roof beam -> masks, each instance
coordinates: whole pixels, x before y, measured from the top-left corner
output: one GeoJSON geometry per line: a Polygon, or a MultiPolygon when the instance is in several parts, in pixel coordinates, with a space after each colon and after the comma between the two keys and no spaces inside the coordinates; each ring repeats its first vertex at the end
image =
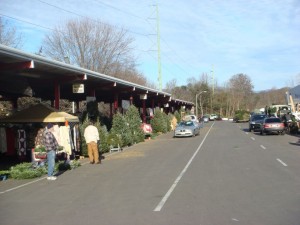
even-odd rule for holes
{"type": "Polygon", "coordinates": [[[0,71],[15,70],[31,69],[34,68],[34,61],[32,60],[30,61],[21,62],[9,63],[0,63],[0,71]]]}

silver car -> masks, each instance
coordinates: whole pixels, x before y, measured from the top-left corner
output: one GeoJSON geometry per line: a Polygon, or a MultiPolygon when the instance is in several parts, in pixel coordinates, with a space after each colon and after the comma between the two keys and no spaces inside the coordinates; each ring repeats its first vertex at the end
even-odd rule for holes
{"type": "Polygon", "coordinates": [[[199,135],[200,131],[200,128],[196,122],[192,121],[181,121],[176,127],[174,131],[174,137],[186,137],[199,135]]]}

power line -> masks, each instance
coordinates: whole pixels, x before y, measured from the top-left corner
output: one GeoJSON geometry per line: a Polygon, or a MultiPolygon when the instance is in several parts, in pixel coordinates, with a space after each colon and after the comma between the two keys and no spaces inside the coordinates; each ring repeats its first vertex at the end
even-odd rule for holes
{"type": "MultiPolygon", "coordinates": [[[[92,21],[94,21],[94,22],[103,24],[112,26],[112,25],[111,25],[107,23],[105,23],[101,21],[93,19],[87,16],[82,15],[77,13],[63,8],[49,3],[41,0],[36,0],[42,3],[58,9],[80,17],[87,18],[92,21]]],[[[131,33],[142,36],[146,36],[148,34],[144,34],[132,31],[128,29],[121,28],[115,25],[114,24],[113,27],[115,27],[122,30],[122,29],[129,32],[130,33],[131,33]]]]}
{"type": "MultiPolygon", "coordinates": [[[[152,24],[145,19],[134,14],[121,9],[111,5],[98,0],[95,0],[96,2],[101,4],[105,6],[121,12],[132,16],[139,19],[144,20],[149,24],[152,24]]],[[[105,23],[98,21],[95,20],[77,13],[63,8],[49,3],[42,0],[37,0],[40,2],[56,8],[64,11],[84,18],[88,18],[91,20],[96,21],[94,22],[105,24],[105,23]]],[[[124,29],[131,33],[143,36],[146,36],[152,41],[148,36],[150,35],[146,34],[143,34],[131,31],[132,30],[126,29],[124,29]]],[[[177,53],[171,48],[163,38],[160,39],[163,40],[163,41],[171,51],[173,51],[177,56],[179,58],[177,53]]],[[[171,60],[171,58],[167,57],[171,61],[180,69],[184,72],[186,73],[188,72],[171,60]]],[[[144,52],[150,51],[148,50],[144,50],[144,52]]],[[[186,62],[186,61],[181,58],[181,60],[186,62]]],[[[136,49],[134,50],[138,50],[138,51],[140,50],[136,49]]],[[[115,27],[119,28],[116,26],[115,26],[115,27]]],[[[185,63],[188,64],[190,63],[185,63]]],[[[141,51],[143,51],[142,49],[141,51]]]]}
{"type": "Polygon", "coordinates": [[[0,13],[0,15],[11,19],[19,21],[23,23],[25,23],[38,27],[49,30],[54,31],[55,31],[55,29],[44,26],[30,22],[23,20],[10,16],[0,13]]]}
{"type": "Polygon", "coordinates": [[[136,18],[143,20],[145,20],[145,19],[134,14],[121,9],[111,5],[98,0],[94,0],[97,2],[107,7],[111,8],[115,10],[129,15],[136,18]]]}

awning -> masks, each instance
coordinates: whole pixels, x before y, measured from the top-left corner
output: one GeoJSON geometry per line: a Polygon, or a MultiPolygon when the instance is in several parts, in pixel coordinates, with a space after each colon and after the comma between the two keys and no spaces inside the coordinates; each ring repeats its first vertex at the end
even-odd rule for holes
{"type": "Polygon", "coordinates": [[[65,112],[61,112],[51,107],[41,103],[36,105],[35,105],[21,111],[17,112],[11,116],[6,118],[0,119],[0,123],[32,123],[37,122],[50,123],[48,122],[55,123],[63,123],[67,121],[70,122],[79,122],[78,116],[74,116],[65,112]]]}

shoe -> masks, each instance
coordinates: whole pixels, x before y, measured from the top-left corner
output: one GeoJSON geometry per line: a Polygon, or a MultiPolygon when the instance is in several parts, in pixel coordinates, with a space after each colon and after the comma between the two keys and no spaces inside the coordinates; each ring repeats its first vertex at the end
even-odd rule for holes
{"type": "Polygon", "coordinates": [[[55,176],[49,176],[48,175],[47,180],[56,180],[58,178],[55,176]]]}
{"type": "Polygon", "coordinates": [[[90,164],[94,164],[94,162],[90,162],[90,164]]]}
{"type": "Polygon", "coordinates": [[[95,163],[97,164],[101,164],[100,160],[99,162],[95,163]]]}

